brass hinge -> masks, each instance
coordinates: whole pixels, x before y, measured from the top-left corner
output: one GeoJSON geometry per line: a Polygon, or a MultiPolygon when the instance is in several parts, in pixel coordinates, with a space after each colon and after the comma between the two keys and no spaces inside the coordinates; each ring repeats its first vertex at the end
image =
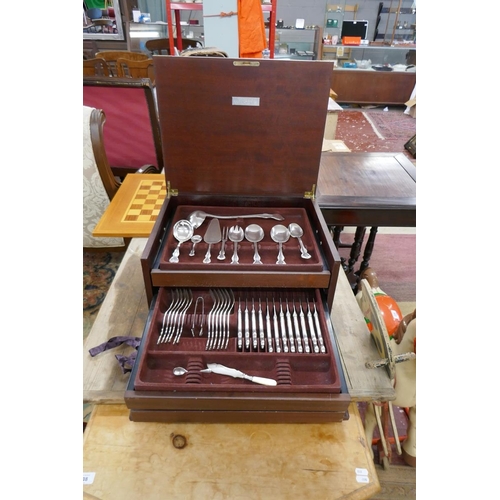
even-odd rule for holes
{"type": "Polygon", "coordinates": [[[172,196],[178,196],[178,189],[171,188],[170,183],[170,181],[167,181],[167,184],[166,197],[169,198],[172,196]]]}
{"type": "Polygon", "coordinates": [[[313,184],[311,191],[306,191],[304,194],[304,198],[309,199],[315,199],[316,186],[317,185],[313,184]]]}

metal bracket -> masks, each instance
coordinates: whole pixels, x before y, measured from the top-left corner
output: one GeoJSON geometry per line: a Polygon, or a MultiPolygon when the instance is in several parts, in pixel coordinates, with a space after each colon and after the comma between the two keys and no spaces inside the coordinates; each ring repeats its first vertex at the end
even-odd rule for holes
{"type": "Polygon", "coordinates": [[[317,184],[313,184],[311,191],[306,191],[304,194],[304,198],[309,199],[315,199],[316,185],[317,184]]]}
{"type": "Polygon", "coordinates": [[[170,183],[170,181],[167,181],[166,197],[169,198],[172,196],[178,196],[178,189],[171,188],[170,183]]]}

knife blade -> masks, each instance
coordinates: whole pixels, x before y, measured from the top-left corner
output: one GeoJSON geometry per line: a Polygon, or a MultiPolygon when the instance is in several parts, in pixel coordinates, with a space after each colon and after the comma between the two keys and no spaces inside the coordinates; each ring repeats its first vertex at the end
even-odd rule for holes
{"type": "Polygon", "coordinates": [[[227,367],[223,365],[216,363],[207,363],[208,369],[214,373],[229,376],[236,378],[242,378],[258,384],[269,386],[276,386],[277,382],[272,379],[261,377],[248,375],[236,369],[227,367]]]}
{"type": "Polygon", "coordinates": [[[213,219],[210,223],[204,236],[204,240],[208,245],[208,247],[203,263],[211,263],[211,245],[221,242],[221,232],[220,223],[218,219],[213,219]]]}

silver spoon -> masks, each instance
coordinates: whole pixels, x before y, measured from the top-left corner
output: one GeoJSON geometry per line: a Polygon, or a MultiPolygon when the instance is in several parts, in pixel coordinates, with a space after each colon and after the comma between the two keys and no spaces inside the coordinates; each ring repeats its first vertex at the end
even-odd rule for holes
{"type": "Polygon", "coordinates": [[[179,262],[180,246],[182,243],[188,240],[193,236],[194,228],[188,220],[180,220],[176,222],[173,228],[173,236],[177,239],[178,243],[169,261],[175,263],[179,262]]]}
{"type": "Polygon", "coordinates": [[[282,245],[288,241],[290,237],[290,231],[283,225],[279,224],[274,226],[271,230],[270,234],[272,239],[279,244],[279,251],[277,260],[276,264],[286,264],[283,252],[282,245]]]}
{"type": "Polygon", "coordinates": [[[257,243],[261,241],[264,237],[264,231],[260,225],[254,224],[250,224],[245,230],[245,236],[247,240],[253,243],[254,247],[254,259],[253,264],[262,264],[260,256],[258,252],[258,248],[257,243]]]}
{"type": "MultiPolygon", "coordinates": [[[[181,376],[186,374],[190,372],[185,368],[183,367],[175,367],[173,370],[173,374],[176,376],[181,376]]],[[[205,370],[200,370],[197,372],[202,373],[209,373],[212,371],[209,369],[203,369],[205,370]]]]}
{"type": "Polygon", "coordinates": [[[289,230],[292,237],[297,238],[300,246],[301,256],[304,259],[310,259],[311,257],[301,239],[303,235],[303,230],[299,224],[295,223],[290,223],[288,227],[289,230]]]}
{"type": "Polygon", "coordinates": [[[274,214],[264,213],[256,214],[234,215],[218,215],[210,214],[200,210],[198,210],[191,213],[188,217],[189,221],[195,229],[201,226],[201,224],[205,221],[206,217],[211,217],[219,219],[226,219],[249,218],[259,218],[279,220],[279,221],[284,220],[283,216],[279,214],[274,214]]]}
{"type": "Polygon", "coordinates": [[[233,254],[231,264],[239,264],[238,249],[238,243],[244,240],[244,231],[240,226],[236,225],[237,226],[231,226],[228,232],[228,237],[231,242],[233,242],[233,254]]]}
{"type": "Polygon", "coordinates": [[[192,245],[191,252],[190,250],[189,256],[194,256],[195,254],[195,245],[198,243],[202,241],[202,237],[199,235],[194,235],[191,239],[192,245]]]}

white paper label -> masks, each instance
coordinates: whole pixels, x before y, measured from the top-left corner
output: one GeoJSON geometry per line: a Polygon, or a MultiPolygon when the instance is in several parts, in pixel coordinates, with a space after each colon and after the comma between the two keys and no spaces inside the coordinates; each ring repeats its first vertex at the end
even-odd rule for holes
{"type": "Polygon", "coordinates": [[[239,97],[233,96],[232,99],[232,105],[235,106],[260,106],[260,98],[258,97],[239,97]]]}
{"type": "Polygon", "coordinates": [[[368,474],[368,470],[364,468],[356,468],[355,471],[356,475],[363,475],[367,476],[368,474]]]}
{"type": "Polygon", "coordinates": [[[92,484],[94,481],[95,476],[95,472],[91,472],[87,473],[83,473],[83,484],[86,485],[92,484]]]}
{"type": "Polygon", "coordinates": [[[359,483],[369,483],[369,479],[368,477],[363,475],[361,476],[357,475],[356,477],[356,481],[359,483]]]}

